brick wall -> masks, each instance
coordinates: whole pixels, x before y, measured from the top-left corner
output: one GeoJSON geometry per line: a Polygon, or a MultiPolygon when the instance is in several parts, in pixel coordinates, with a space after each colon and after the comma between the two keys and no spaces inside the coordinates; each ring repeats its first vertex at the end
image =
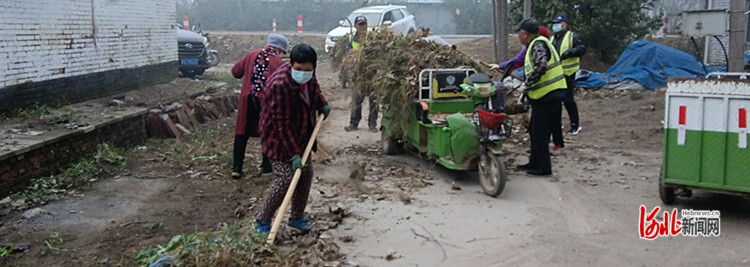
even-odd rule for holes
{"type": "Polygon", "coordinates": [[[147,137],[145,125],[146,111],[142,111],[116,120],[109,121],[104,124],[95,126],[92,130],[78,130],[44,142],[36,144],[29,148],[0,155],[0,199],[12,192],[16,192],[28,186],[32,179],[56,173],[62,168],[88,154],[96,152],[98,144],[107,143],[119,147],[131,147],[145,142],[147,137]]]}
{"type": "Polygon", "coordinates": [[[133,0],[1,0],[0,7],[4,14],[0,18],[0,94],[0,111],[7,111],[19,106],[28,106],[33,103],[47,103],[53,99],[57,105],[105,95],[109,92],[126,91],[148,83],[160,82],[176,77],[177,45],[175,30],[172,25],[175,20],[176,1],[133,0]]]}

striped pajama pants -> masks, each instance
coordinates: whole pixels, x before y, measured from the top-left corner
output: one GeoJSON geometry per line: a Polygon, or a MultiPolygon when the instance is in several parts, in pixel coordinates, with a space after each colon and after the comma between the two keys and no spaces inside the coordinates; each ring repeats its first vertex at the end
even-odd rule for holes
{"type": "MultiPolygon", "coordinates": [[[[271,222],[275,213],[281,204],[290,185],[294,174],[292,170],[292,165],[290,161],[279,161],[271,160],[273,172],[276,177],[270,188],[268,190],[262,207],[256,219],[258,222],[267,223],[271,222]]],[[[290,221],[302,218],[307,202],[312,181],[313,171],[312,163],[310,162],[302,169],[302,173],[294,192],[291,205],[290,221]]]]}

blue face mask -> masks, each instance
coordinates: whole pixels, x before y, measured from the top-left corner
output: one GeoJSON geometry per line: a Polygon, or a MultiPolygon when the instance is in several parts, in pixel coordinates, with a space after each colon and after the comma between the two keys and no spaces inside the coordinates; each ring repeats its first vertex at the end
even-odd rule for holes
{"type": "Polygon", "coordinates": [[[312,79],[314,71],[299,71],[292,69],[291,77],[299,84],[304,84],[308,82],[312,79]]]}
{"type": "Polygon", "coordinates": [[[555,24],[554,23],[552,28],[554,32],[560,32],[562,29],[562,24],[558,23],[555,24]]]}

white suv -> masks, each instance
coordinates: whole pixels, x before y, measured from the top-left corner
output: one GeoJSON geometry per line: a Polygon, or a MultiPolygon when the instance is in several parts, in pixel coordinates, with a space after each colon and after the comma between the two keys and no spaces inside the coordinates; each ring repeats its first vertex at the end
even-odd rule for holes
{"type": "Polygon", "coordinates": [[[416,23],[413,15],[408,12],[405,6],[387,5],[389,6],[373,6],[361,8],[354,11],[345,19],[339,22],[339,26],[328,33],[325,40],[325,49],[328,53],[334,45],[338,38],[350,33],[356,31],[352,24],[356,17],[361,15],[366,17],[370,30],[377,27],[386,26],[403,35],[416,31],[416,23]]]}

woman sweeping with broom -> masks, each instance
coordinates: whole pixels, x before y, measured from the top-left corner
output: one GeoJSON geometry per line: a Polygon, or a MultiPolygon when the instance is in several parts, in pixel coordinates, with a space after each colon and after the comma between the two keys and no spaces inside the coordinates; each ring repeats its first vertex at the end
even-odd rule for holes
{"type": "Polygon", "coordinates": [[[263,152],[270,158],[275,179],[267,193],[262,207],[256,219],[256,231],[260,234],[270,233],[271,227],[271,222],[275,213],[281,204],[293,177],[295,170],[302,169],[302,173],[293,195],[289,220],[289,226],[301,231],[309,231],[313,229],[303,217],[313,176],[313,168],[311,162],[306,162],[304,169],[301,157],[304,148],[310,139],[317,122],[316,117],[321,114],[326,118],[331,109],[321,93],[318,82],[314,75],[317,61],[317,55],[314,49],[305,43],[294,46],[290,54],[290,62],[282,65],[269,77],[261,99],[263,108],[260,115],[260,127],[263,152]]]}

